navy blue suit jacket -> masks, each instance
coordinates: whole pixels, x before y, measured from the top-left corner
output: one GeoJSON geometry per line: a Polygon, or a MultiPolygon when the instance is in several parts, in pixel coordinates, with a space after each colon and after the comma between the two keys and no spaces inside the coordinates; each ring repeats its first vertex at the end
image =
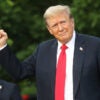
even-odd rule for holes
{"type": "MultiPolygon", "coordinates": [[[[34,76],[36,77],[37,89],[37,99],[40,100],[54,100],[54,94],[55,82],[56,64],[57,43],[57,40],[53,39],[42,43],[38,46],[35,53],[34,53],[27,59],[24,62],[20,63],[19,61],[13,54],[9,48],[8,46],[0,52],[0,62],[11,75],[16,79],[21,79],[26,78],[33,75],[34,78],[34,76]]],[[[75,47],[73,63],[73,88],[74,100],[100,100],[100,38],[90,36],[79,34],[77,34],[76,37],[75,43],[75,47]]]]}
{"type": "Polygon", "coordinates": [[[16,84],[4,81],[5,80],[0,80],[0,100],[22,100],[21,97],[19,90],[16,84]]]}

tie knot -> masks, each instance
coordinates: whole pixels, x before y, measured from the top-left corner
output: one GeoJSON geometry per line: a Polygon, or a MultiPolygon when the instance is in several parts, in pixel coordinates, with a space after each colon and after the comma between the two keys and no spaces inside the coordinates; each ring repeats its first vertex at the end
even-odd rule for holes
{"type": "Polygon", "coordinates": [[[64,43],[61,47],[62,50],[66,50],[68,48],[64,43]]]}

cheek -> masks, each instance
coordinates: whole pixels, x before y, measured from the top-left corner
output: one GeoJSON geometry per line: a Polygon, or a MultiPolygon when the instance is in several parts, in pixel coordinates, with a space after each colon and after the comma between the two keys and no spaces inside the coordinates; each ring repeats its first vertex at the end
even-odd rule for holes
{"type": "Polygon", "coordinates": [[[74,24],[70,24],[66,26],[66,31],[70,31],[68,32],[73,31],[74,27],[74,24]]]}
{"type": "Polygon", "coordinates": [[[67,26],[69,30],[70,28],[70,30],[74,28],[74,21],[72,20],[71,19],[68,25],[67,26]]]}
{"type": "Polygon", "coordinates": [[[48,30],[51,35],[53,35],[53,33],[51,29],[47,27],[48,30]]]}
{"type": "Polygon", "coordinates": [[[58,31],[54,30],[49,30],[50,34],[56,36],[58,33],[58,31]]]}
{"type": "Polygon", "coordinates": [[[74,29],[74,21],[72,21],[71,24],[72,29],[74,29]]]}

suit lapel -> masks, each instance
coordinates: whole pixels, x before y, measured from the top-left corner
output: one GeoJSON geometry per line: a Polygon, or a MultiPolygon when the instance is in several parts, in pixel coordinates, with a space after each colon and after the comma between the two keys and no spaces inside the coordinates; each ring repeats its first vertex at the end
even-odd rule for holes
{"type": "Polygon", "coordinates": [[[53,44],[50,49],[49,52],[50,50],[49,55],[49,61],[50,61],[48,65],[49,65],[48,69],[49,67],[48,71],[49,70],[48,72],[50,72],[50,81],[51,79],[50,83],[52,94],[52,100],[54,99],[55,83],[55,79],[56,69],[56,60],[57,46],[57,42],[56,39],[53,43],[53,44]]]}
{"type": "Polygon", "coordinates": [[[82,71],[84,60],[85,48],[84,39],[82,39],[80,35],[76,35],[75,48],[74,54],[73,67],[73,86],[74,90],[73,88],[74,97],[75,96],[78,90],[78,89],[80,82],[82,71]]]}

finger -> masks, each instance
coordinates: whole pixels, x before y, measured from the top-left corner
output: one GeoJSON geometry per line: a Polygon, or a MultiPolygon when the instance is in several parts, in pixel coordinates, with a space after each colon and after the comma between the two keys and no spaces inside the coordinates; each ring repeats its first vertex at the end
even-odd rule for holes
{"type": "Polygon", "coordinates": [[[0,32],[4,32],[4,30],[2,29],[0,29],[0,32]]]}
{"type": "Polygon", "coordinates": [[[0,35],[0,39],[2,37],[1,33],[0,35]]]}
{"type": "Polygon", "coordinates": [[[2,35],[6,35],[7,33],[2,29],[1,28],[0,33],[1,37],[2,35]]]}

